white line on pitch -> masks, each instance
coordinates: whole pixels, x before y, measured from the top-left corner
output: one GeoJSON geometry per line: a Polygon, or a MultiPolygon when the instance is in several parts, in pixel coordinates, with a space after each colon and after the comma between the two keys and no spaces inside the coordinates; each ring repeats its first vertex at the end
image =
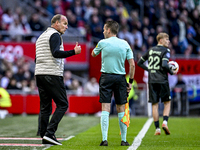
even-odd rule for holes
{"type": "Polygon", "coordinates": [[[74,137],[76,136],[69,136],[69,137],[62,139],[65,140],[69,140],[74,137]]]}
{"type": "MultiPolygon", "coordinates": [[[[0,137],[0,140],[42,140],[42,138],[27,138],[27,137],[22,137],[22,138],[19,138],[19,137],[0,137]]],[[[64,140],[67,139],[67,138],[57,138],[57,140],[64,140]]],[[[68,137],[68,138],[70,138],[68,137]]],[[[70,136],[71,137],[71,136],[70,136]]]]}
{"type": "Polygon", "coordinates": [[[0,146],[21,146],[19,147],[24,146],[32,146],[37,147],[35,146],[39,147],[37,146],[41,147],[44,145],[40,144],[25,144],[11,143],[0,143],[0,146]]]}
{"type": "MultiPolygon", "coordinates": [[[[0,143],[0,146],[20,146],[18,147],[26,146],[41,147],[45,145],[40,144],[27,144],[13,143],[0,143]]],[[[4,138],[1,137],[0,139],[3,140],[41,140],[41,138],[6,138],[8,137],[4,138]]],[[[59,140],[66,140],[64,141],[69,140],[72,138],[76,136],[70,136],[66,138],[56,138],[59,140]]],[[[43,148],[46,149],[48,148],[43,148]]]]}
{"type": "Polygon", "coordinates": [[[153,118],[149,118],[144,125],[142,129],[139,133],[135,138],[132,145],[127,149],[130,150],[137,150],[137,149],[140,145],[142,141],[142,140],[149,128],[153,121],[153,118]]]}
{"type": "Polygon", "coordinates": [[[0,140],[41,140],[41,138],[31,138],[21,137],[23,138],[15,137],[0,137],[0,140]]]}

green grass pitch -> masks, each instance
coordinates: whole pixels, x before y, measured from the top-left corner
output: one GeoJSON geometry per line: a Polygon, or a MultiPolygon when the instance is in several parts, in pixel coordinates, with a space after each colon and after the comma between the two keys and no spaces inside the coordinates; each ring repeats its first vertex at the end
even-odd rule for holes
{"type": "MultiPolygon", "coordinates": [[[[121,140],[118,121],[118,118],[112,116],[110,117],[108,138],[108,147],[100,147],[99,145],[102,139],[101,140],[100,118],[92,116],[84,116],[72,117],[64,116],[60,124],[56,133],[57,138],[66,138],[72,135],[76,137],[70,139],[66,141],[62,141],[63,146],[53,146],[47,149],[50,150],[105,150],[125,150],[129,148],[120,146],[121,140]]],[[[200,149],[200,134],[199,130],[200,122],[200,118],[191,117],[170,117],[168,123],[171,135],[166,136],[162,130],[160,136],[154,136],[155,128],[153,122],[150,127],[137,150],[196,150],[200,149]]],[[[37,115],[29,115],[25,117],[21,116],[17,116],[9,117],[0,121],[0,137],[19,137],[36,138],[37,126],[37,115]]],[[[138,134],[147,120],[147,117],[131,117],[130,127],[128,129],[127,140],[131,145],[134,139],[138,134]]],[[[46,147],[31,147],[9,146],[0,146],[0,150],[42,150],[46,147]]],[[[41,140],[6,140],[0,139],[0,143],[6,143],[41,144],[41,140]]],[[[162,122],[162,118],[160,118],[160,126],[162,122]]]]}

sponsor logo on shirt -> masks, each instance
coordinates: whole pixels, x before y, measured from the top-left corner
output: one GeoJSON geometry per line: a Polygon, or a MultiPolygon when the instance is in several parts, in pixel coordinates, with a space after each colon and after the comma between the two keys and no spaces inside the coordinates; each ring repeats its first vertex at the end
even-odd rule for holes
{"type": "Polygon", "coordinates": [[[149,53],[149,55],[158,54],[156,55],[161,55],[161,52],[160,51],[156,51],[150,50],[149,53]]]}

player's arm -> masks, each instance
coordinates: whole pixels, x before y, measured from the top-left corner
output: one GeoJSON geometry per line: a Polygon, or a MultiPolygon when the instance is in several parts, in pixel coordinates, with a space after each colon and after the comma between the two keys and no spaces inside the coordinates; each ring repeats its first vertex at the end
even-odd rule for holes
{"type": "Polygon", "coordinates": [[[172,75],[176,74],[178,72],[174,71],[173,71],[170,69],[168,64],[170,56],[170,51],[169,51],[166,53],[165,54],[162,59],[162,67],[166,69],[168,73],[170,73],[172,75]]]}
{"type": "Polygon", "coordinates": [[[57,33],[53,33],[55,34],[52,34],[49,40],[51,53],[52,53],[53,57],[58,58],[64,58],[69,57],[73,55],[75,55],[75,50],[64,51],[60,51],[61,39],[59,34],[57,33]]]}
{"type": "Polygon", "coordinates": [[[171,75],[175,74],[173,72],[169,67],[168,62],[170,60],[164,59],[162,61],[162,67],[166,69],[168,73],[170,73],[171,75]]]}
{"type": "Polygon", "coordinates": [[[144,64],[145,60],[146,61],[142,56],[137,63],[137,65],[147,71],[148,71],[148,67],[145,65],[144,64]]]}
{"type": "Polygon", "coordinates": [[[172,71],[169,67],[168,61],[167,60],[163,60],[162,63],[162,67],[166,69],[168,73],[169,72],[172,76],[173,75],[177,74],[177,71],[172,71]]]}

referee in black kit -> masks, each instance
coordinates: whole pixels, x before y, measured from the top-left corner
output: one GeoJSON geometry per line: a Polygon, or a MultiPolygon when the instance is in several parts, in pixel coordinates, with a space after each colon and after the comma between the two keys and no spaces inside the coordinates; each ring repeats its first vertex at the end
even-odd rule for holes
{"type": "Polygon", "coordinates": [[[81,48],[77,43],[73,50],[64,51],[63,42],[61,35],[65,33],[65,32],[68,27],[68,21],[66,17],[60,14],[57,14],[52,18],[51,23],[51,27],[48,27],[47,30],[42,33],[36,42],[36,64],[35,71],[36,81],[38,88],[40,99],[40,111],[41,115],[40,120],[40,136],[43,138],[41,142],[45,145],[63,145],[56,139],[55,135],[58,125],[68,108],[68,102],[67,98],[66,91],[63,80],[64,62],[64,58],[66,58],[81,53],[81,48]],[[52,112],[52,98],[56,104],[56,109],[50,121],[49,120],[50,116],[52,112]]]}

